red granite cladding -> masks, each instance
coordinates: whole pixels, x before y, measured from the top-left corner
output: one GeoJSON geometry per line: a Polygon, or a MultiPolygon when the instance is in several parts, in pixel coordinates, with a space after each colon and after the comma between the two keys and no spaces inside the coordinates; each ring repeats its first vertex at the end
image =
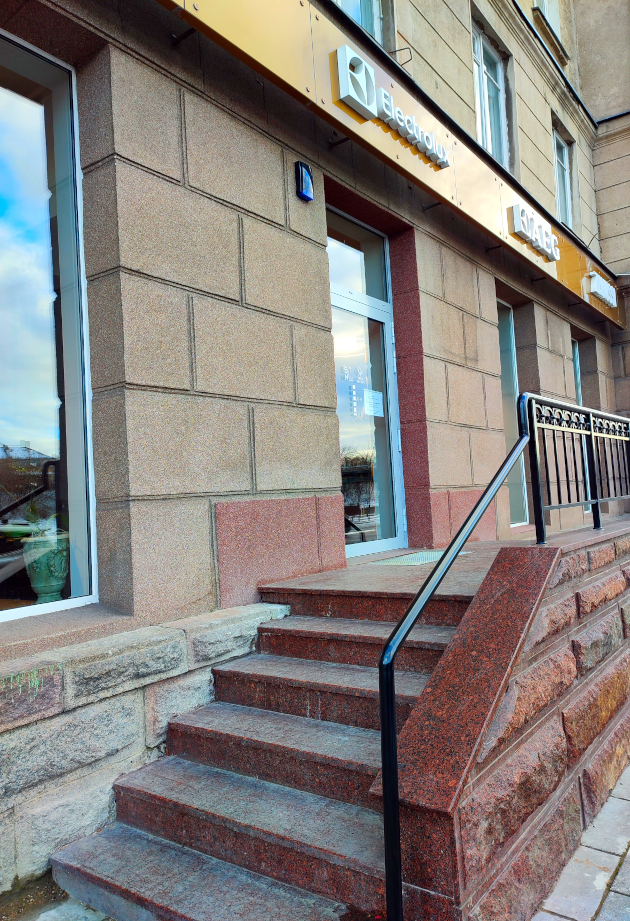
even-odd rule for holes
{"type": "Polygon", "coordinates": [[[484,894],[469,915],[470,921],[530,921],[541,901],[548,895],[561,871],[572,855],[579,843],[582,831],[580,801],[577,784],[574,784],[559,802],[555,803],[549,816],[510,862],[489,891],[484,894]]]}
{"type": "Polygon", "coordinates": [[[577,605],[575,595],[572,595],[541,609],[536,616],[534,623],[527,637],[524,649],[528,651],[535,648],[573,624],[577,621],[577,605]]]}
{"type": "MultiPolygon", "coordinates": [[[[371,667],[377,666],[383,647],[396,624],[387,622],[362,621],[351,619],[291,616],[280,620],[260,625],[258,629],[259,646],[261,653],[371,667]]],[[[453,636],[454,628],[428,625],[415,626],[396,660],[397,669],[409,671],[432,671],[453,636]]]]}
{"type": "Polygon", "coordinates": [[[630,536],[626,536],[621,538],[614,541],[615,550],[615,554],[617,558],[627,555],[630,551],[630,536]]]}
{"type": "Polygon", "coordinates": [[[529,816],[547,800],[562,780],[567,766],[567,745],[560,720],[556,717],[518,748],[485,779],[459,807],[461,842],[467,891],[473,887],[503,844],[514,835],[529,816]]]}
{"type": "Polygon", "coordinates": [[[581,780],[585,825],[590,824],[604,804],[621,774],[630,761],[630,710],[626,707],[612,731],[602,743],[598,750],[583,770],[581,780]]]}
{"type": "Polygon", "coordinates": [[[63,712],[63,684],[62,671],[57,664],[36,658],[0,663],[0,733],[10,729],[63,712]]]}
{"type": "Polygon", "coordinates": [[[560,584],[567,582],[584,575],[589,571],[587,552],[583,550],[561,558],[549,582],[549,589],[554,588],[560,584]]]}
{"type": "MultiPolygon", "coordinates": [[[[403,888],[403,908],[405,921],[462,921],[462,913],[460,908],[455,904],[453,900],[439,894],[404,883],[403,888]]],[[[340,921],[346,921],[345,917],[340,921]]],[[[387,918],[383,916],[383,921],[387,918]]]]}
{"type": "Polygon", "coordinates": [[[625,703],[630,691],[630,650],[626,652],[592,681],[587,684],[586,688],[575,701],[563,710],[564,727],[567,738],[570,765],[575,763],[603,730],[611,719],[625,703]]]}
{"type": "Polygon", "coordinates": [[[366,911],[379,911],[384,905],[384,875],[382,819],[378,813],[359,807],[175,758],[166,758],[128,775],[115,784],[118,821],[148,833],[329,898],[352,904],[366,911]]]}
{"type": "Polygon", "coordinates": [[[603,567],[615,561],[616,556],[614,543],[603,544],[587,551],[589,567],[590,571],[603,567]]]}
{"type": "Polygon", "coordinates": [[[174,720],[169,724],[167,745],[169,754],[243,774],[377,809],[381,803],[369,795],[370,787],[380,768],[380,736],[379,732],[224,703],[216,703],[174,720]]]}
{"type": "Polygon", "coordinates": [[[585,588],[578,591],[576,596],[578,604],[579,616],[583,617],[608,602],[612,600],[624,592],[626,588],[626,578],[622,572],[617,572],[585,588]]]}
{"type": "MultiPolygon", "coordinates": [[[[401,619],[415,596],[413,591],[395,594],[371,592],[352,592],[340,590],[307,590],[280,588],[272,586],[260,586],[261,600],[265,602],[291,605],[291,615],[300,616],[311,616],[369,620],[396,623],[401,619]]],[[[470,603],[471,598],[437,596],[431,600],[423,613],[419,623],[458,626],[470,603]]]]}
{"type": "MultiPolygon", "coordinates": [[[[274,656],[258,656],[254,655],[218,666],[214,670],[216,700],[370,729],[379,729],[378,671],[374,669],[305,660],[297,660],[274,656]]],[[[403,672],[398,675],[396,683],[397,715],[400,727],[405,722],[426,685],[429,676],[403,672]]]]}
{"type": "Polygon", "coordinates": [[[504,743],[535,716],[552,702],[560,698],[573,683],[577,675],[576,661],[568,645],[533,666],[510,682],[480,751],[479,760],[483,761],[493,748],[504,743]]]}
{"type": "Polygon", "coordinates": [[[619,606],[623,624],[625,638],[628,638],[630,635],[630,603],[619,606]]]}
{"type": "Polygon", "coordinates": [[[572,640],[572,645],[579,675],[584,675],[593,668],[608,655],[620,647],[623,641],[623,630],[620,612],[614,612],[599,621],[596,625],[585,631],[572,640]]]}

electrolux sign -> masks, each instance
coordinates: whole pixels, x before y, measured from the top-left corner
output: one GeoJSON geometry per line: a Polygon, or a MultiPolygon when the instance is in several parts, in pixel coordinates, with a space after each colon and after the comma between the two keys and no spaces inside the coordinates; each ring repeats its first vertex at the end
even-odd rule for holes
{"type": "Polygon", "coordinates": [[[410,143],[442,169],[451,166],[451,154],[436,138],[434,132],[425,132],[417,123],[414,115],[405,114],[401,108],[395,105],[394,97],[384,89],[376,86],[374,69],[361,58],[349,46],[345,45],[337,49],[337,59],[340,99],[369,121],[378,118],[398,132],[399,135],[410,143]]]}

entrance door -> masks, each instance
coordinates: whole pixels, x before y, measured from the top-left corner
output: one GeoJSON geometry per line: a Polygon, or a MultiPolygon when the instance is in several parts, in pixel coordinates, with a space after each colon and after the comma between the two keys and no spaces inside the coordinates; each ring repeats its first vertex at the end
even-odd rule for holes
{"type": "Polygon", "coordinates": [[[331,211],[328,222],[331,292],[338,415],[339,419],[342,486],[347,554],[351,556],[407,546],[395,363],[392,309],[388,296],[386,238],[331,211]]]}

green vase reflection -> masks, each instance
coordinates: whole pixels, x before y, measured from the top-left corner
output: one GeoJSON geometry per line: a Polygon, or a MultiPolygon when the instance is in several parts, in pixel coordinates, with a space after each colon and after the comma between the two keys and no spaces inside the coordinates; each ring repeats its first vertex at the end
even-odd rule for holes
{"type": "Polygon", "coordinates": [[[27,571],[32,587],[38,597],[37,603],[43,603],[61,600],[61,594],[67,579],[69,564],[69,534],[56,533],[22,539],[24,557],[27,571]]]}

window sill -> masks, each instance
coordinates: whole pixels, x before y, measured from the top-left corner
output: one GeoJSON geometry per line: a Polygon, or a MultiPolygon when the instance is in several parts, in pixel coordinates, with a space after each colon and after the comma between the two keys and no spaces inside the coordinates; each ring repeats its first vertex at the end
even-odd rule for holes
{"type": "Polygon", "coordinates": [[[566,66],[570,59],[569,55],[549,22],[540,8],[533,6],[533,12],[534,22],[542,38],[547,44],[561,66],[566,66]]]}

